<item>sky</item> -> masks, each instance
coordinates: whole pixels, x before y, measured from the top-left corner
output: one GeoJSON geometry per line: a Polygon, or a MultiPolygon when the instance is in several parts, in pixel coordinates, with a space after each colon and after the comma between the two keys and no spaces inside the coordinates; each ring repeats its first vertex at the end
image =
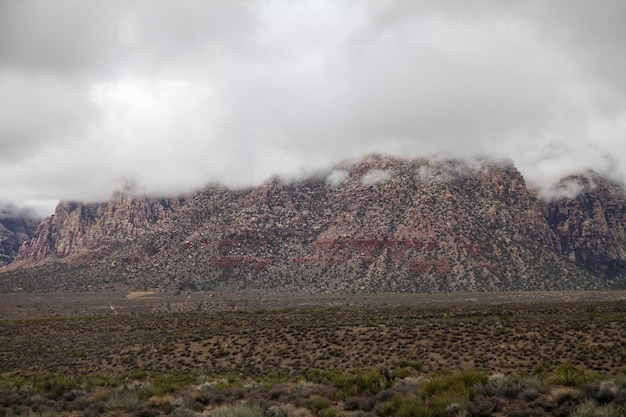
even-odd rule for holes
{"type": "Polygon", "coordinates": [[[103,201],[126,184],[133,184],[138,192],[162,195],[194,191],[212,182],[234,187],[256,185],[273,176],[296,180],[328,168],[340,161],[374,153],[412,158],[440,155],[462,158],[481,156],[512,159],[531,186],[546,187],[561,176],[590,168],[623,181],[626,135],[626,3],[622,0],[478,0],[469,2],[464,0],[310,0],[219,1],[201,0],[0,0],[0,178],[0,201],[49,216],[59,200],[103,201]]]}

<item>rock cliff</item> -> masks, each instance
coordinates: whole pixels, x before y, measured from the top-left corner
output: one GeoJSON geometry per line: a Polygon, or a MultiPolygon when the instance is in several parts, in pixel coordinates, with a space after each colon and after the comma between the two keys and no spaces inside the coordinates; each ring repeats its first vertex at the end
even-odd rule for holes
{"type": "Polygon", "coordinates": [[[20,246],[31,239],[36,229],[38,222],[30,213],[20,213],[13,210],[4,210],[0,208],[0,267],[10,264],[18,253],[20,246]]]}
{"type": "Polygon", "coordinates": [[[213,185],[189,199],[157,200],[116,194],[110,202],[101,204],[60,203],[54,216],[43,221],[31,242],[24,244],[16,261],[2,274],[3,292],[18,288],[31,290],[114,288],[122,285],[136,288],[228,291],[253,290],[308,293],[327,292],[407,292],[591,289],[624,286],[626,234],[624,230],[624,190],[594,174],[577,178],[581,186],[567,187],[559,197],[541,200],[511,163],[486,160],[406,160],[374,156],[356,162],[344,163],[324,175],[293,183],[273,179],[258,187],[233,191],[213,185]]]}
{"type": "MultiPolygon", "coordinates": [[[[93,253],[117,245],[122,245],[149,230],[157,223],[167,217],[185,203],[184,199],[173,198],[167,199],[152,199],[144,197],[136,197],[128,193],[116,192],[108,203],[97,203],[61,202],[57,207],[53,216],[45,218],[39,225],[31,240],[23,244],[15,261],[15,266],[29,267],[44,262],[50,262],[62,259],[71,260],[75,255],[82,258],[93,257],[93,253]]],[[[106,256],[106,252],[95,256],[106,256]]]]}
{"type": "Polygon", "coordinates": [[[561,180],[554,190],[554,195],[543,203],[543,212],[548,222],[558,239],[561,252],[568,260],[602,276],[608,286],[622,287],[626,286],[625,275],[626,277],[626,195],[622,186],[611,182],[593,172],[583,175],[569,176],[561,180]]]}

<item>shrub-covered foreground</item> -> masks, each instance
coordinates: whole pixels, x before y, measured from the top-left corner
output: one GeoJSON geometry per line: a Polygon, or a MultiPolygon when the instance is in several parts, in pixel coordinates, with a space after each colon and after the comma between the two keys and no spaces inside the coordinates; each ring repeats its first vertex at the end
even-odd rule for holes
{"type": "Polygon", "coordinates": [[[194,312],[162,314],[123,314],[107,316],[0,320],[0,415],[49,416],[188,416],[211,415],[221,417],[357,417],[482,416],[522,417],[543,416],[606,417],[626,415],[626,299],[605,302],[525,303],[503,305],[375,306],[283,309],[279,310],[194,312]]]}
{"type": "Polygon", "coordinates": [[[626,415],[626,366],[611,378],[565,362],[550,370],[538,366],[531,374],[491,375],[472,369],[461,371],[424,374],[413,368],[354,370],[349,372],[338,370],[316,370],[293,379],[268,376],[262,379],[252,379],[232,374],[219,377],[211,377],[178,373],[160,374],[141,371],[112,378],[100,375],[65,376],[56,374],[43,375],[15,373],[3,375],[0,381],[0,416],[165,416],[266,417],[336,417],[340,416],[387,417],[419,417],[488,416],[529,417],[534,416],[621,417],[626,415]]]}

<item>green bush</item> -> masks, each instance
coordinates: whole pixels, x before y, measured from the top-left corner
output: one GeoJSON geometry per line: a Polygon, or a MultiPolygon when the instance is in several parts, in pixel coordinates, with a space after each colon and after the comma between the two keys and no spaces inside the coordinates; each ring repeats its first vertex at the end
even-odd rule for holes
{"type": "Polygon", "coordinates": [[[483,372],[471,369],[458,373],[445,373],[431,378],[420,385],[419,392],[424,399],[445,393],[462,398],[471,398],[476,395],[478,386],[484,384],[488,381],[487,375],[483,372]]]}
{"type": "Polygon", "coordinates": [[[401,396],[403,395],[396,395],[391,399],[379,405],[376,411],[383,417],[434,417],[435,415],[431,407],[425,403],[422,399],[414,395],[401,396]]]}
{"type": "Polygon", "coordinates": [[[322,397],[317,396],[312,398],[311,404],[309,408],[310,408],[311,414],[315,417],[321,416],[321,412],[329,407],[329,403],[326,399],[322,397]]]}
{"type": "Polygon", "coordinates": [[[620,388],[626,388],[626,367],[622,367],[619,371],[615,379],[615,384],[620,388]]]}
{"type": "Polygon", "coordinates": [[[624,412],[626,409],[621,409],[617,406],[613,404],[599,405],[593,400],[590,399],[585,401],[578,405],[578,406],[571,415],[571,417],[622,417],[624,412]]]}
{"type": "Polygon", "coordinates": [[[188,386],[197,382],[198,378],[191,374],[187,374],[180,372],[173,372],[175,373],[159,374],[156,373],[146,376],[144,381],[145,385],[137,391],[137,395],[140,399],[144,400],[154,396],[163,396],[169,394],[173,394],[183,387],[188,386]]]}
{"type": "Polygon", "coordinates": [[[326,408],[319,411],[318,417],[340,417],[342,414],[339,413],[335,410],[331,408],[326,408]]]}
{"type": "Polygon", "coordinates": [[[49,374],[51,375],[40,376],[34,379],[33,384],[30,390],[30,394],[44,394],[53,399],[58,399],[66,393],[72,390],[80,387],[80,378],[69,377],[58,374],[49,374]]]}
{"type": "Polygon", "coordinates": [[[590,379],[583,366],[575,366],[569,362],[564,362],[557,367],[548,377],[548,382],[557,385],[576,387],[581,385],[590,379]]]}
{"type": "Polygon", "coordinates": [[[447,413],[445,411],[451,404],[463,404],[475,397],[479,391],[479,388],[487,382],[488,378],[486,374],[480,371],[474,370],[466,370],[460,373],[446,373],[435,376],[421,384],[418,389],[418,394],[425,404],[429,406],[432,411],[434,416],[443,416],[447,413]]]}
{"type": "Polygon", "coordinates": [[[358,395],[364,395],[368,396],[375,395],[384,389],[387,385],[387,381],[382,371],[378,370],[359,371],[354,377],[354,384],[356,387],[358,395]]]}
{"type": "Polygon", "coordinates": [[[130,393],[125,393],[120,395],[114,396],[110,398],[105,401],[105,405],[108,410],[115,410],[120,409],[129,412],[137,410],[141,404],[141,400],[137,396],[130,393]]]}
{"type": "Polygon", "coordinates": [[[384,417],[442,417],[447,415],[451,409],[461,410],[466,402],[475,397],[480,387],[486,383],[488,379],[487,375],[482,372],[474,370],[468,370],[458,373],[444,373],[434,376],[420,384],[417,390],[417,395],[397,395],[377,407],[377,413],[384,417]]]}
{"type": "Polygon", "coordinates": [[[398,377],[394,374],[388,374],[389,381],[382,370],[357,370],[351,373],[337,369],[324,371],[316,370],[311,372],[307,375],[307,379],[313,382],[327,384],[337,389],[336,396],[339,399],[344,399],[351,396],[370,396],[375,395],[386,388],[388,384],[398,377]]]}

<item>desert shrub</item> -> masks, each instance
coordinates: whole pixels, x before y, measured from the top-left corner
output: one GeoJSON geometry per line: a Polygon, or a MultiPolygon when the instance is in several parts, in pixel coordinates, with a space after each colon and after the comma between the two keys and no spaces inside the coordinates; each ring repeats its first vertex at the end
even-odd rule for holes
{"type": "Polygon", "coordinates": [[[578,405],[574,411],[569,415],[572,417],[618,417],[623,416],[626,409],[623,408],[614,404],[608,404],[600,405],[593,400],[587,399],[578,405]]]}
{"type": "MultiPolygon", "coordinates": [[[[384,417],[442,417],[450,415],[455,415],[468,407],[468,400],[475,397],[479,385],[485,383],[488,377],[480,372],[466,371],[458,374],[442,374],[425,381],[418,387],[418,395],[410,394],[406,395],[398,394],[378,406],[377,413],[384,417]]],[[[482,397],[481,401],[472,405],[473,415],[487,415],[498,409],[500,404],[497,400],[482,397]]]]}
{"type": "Polygon", "coordinates": [[[117,378],[99,374],[88,374],[85,378],[82,384],[84,388],[90,391],[95,388],[102,387],[118,387],[121,385],[121,381],[117,378]]]}
{"type": "Polygon", "coordinates": [[[89,406],[90,402],[90,398],[86,395],[83,395],[76,398],[65,406],[65,409],[69,411],[80,411],[85,409],[89,406]]]}
{"type": "Polygon", "coordinates": [[[175,417],[197,417],[198,415],[197,413],[193,411],[188,409],[178,408],[171,414],[175,417]]]}
{"type": "Polygon", "coordinates": [[[615,379],[615,381],[616,385],[620,388],[626,388],[626,367],[622,367],[619,371],[615,379]]]}
{"type": "Polygon", "coordinates": [[[396,395],[391,399],[381,404],[377,408],[377,413],[383,417],[434,417],[435,415],[431,407],[424,402],[420,397],[413,395],[404,396],[402,395],[396,395]]]}
{"type": "Polygon", "coordinates": [[[620,389],[622,390],[618,390],[613,401],[614,404],[626,406],[626,389],[620,389]]]}
{"type": "Polygon", "coordinates": [[[400,359],[397,363],[398,370],[399,369],[401,369],[408,372],[408,368],[410,368],[416,371],[421,371],[423,367],[423,363],[419,360],[400,359]]]}
{"type": "Polygon", "coordinates": [[[565,402],[577,402],[580,400],[581,392],[576,389],[569,387],[559,387],[552,390],[549,395],[545,397],[545,402],[549,408],[555,408],[559,405],[565,402]]]}
{"type": "Polygon", "coordinates": [[[582,393],[587,397],[595,399],[598,403],[603,404],[610,403],[615,397],[617,393],[617,388],[612,381],[592,381],[584,384],[581,389],[582,393]]]}
{"type": "Polygon", "coordinates": [[[583,366],[576,366],[568,362],[563,362],[552,372],[548,378],[548,382],[553,384],[565,386],[579,386],[590,379],[583,366]]]}
{"type": "Polygon", "coordinates": [[[320,383],[330,385],[336,389],[335,396],[339,399],[344,399],[351,396],[364,395],[374,395],[388,387],[397,376],[385,370],[374,369],[370,370],[356,370],[352,372],[347,372],[340,369],[334,369],[332,370],[313,370],[306,375],[306,379],[312,382],[320,383]]]}
{"type": "Polygon", "coordinates": [[[10,408],[12,414],[8,414],[11,415],[18,415],[18,416],[31,414],[32,409],[31,411],[30,407],[23,405],[14,405],[14,406],[10,408]]]}
{"type": "Polygon", "coordinates": [[[533,371],[538,377],[543,378],[547,375],[548,371],[548,365],[544,362],[539,362],[533,366],[533,371]]]}
{"type": "Polygon", "coordinates": [[[19,373],[14,373],[12,374],[8,374],[0,375],[0,389],[5,389],[9,390],[14,389],[18,389],[22,388],[26,385],[28,381],[27,377],[19,373]]]}
{"type": "Polygon", "coordinates": [[[309,409],[310,409],[311,413],[314,417],[317,417],[320,413],[323,410],[329,407],[330,405],[327,399],[326,399],[322,397],[316,396],[311,398],[309,409]]]}
{"type": "Polygon", "coordinates": [[[153,397],[160,397],[177,392],[179,389],[192,384],[198,380],[194,375],[189,375],[179,372],[174,373],[160,374],[153,374],[147,378],[145,383],[137,392],[138,397],[143,400],[153,397]]]}
{"type": "Polygon", "coordinates": [[[353,411],[357,410],[366,411],[371,411],[374,407],[377,401],[377,397],[349,397],[344,401],[343,406],[345,411],[353,411]]]}
{"type": "Polygon", "coordinates": [[[39,376],[33,383],[30,392],[32,395],[37,394],[44,394],[53,399],[57,399],[74,389],[78,388],[80,384],[80,379],[58,374],[39,376]]]}
{"type": "Polygon", "coordinates": [[[134,417],[156,417],[160,415],[159,411],[153,409],[147,406],[143,406],[140,408],[131,415],[134,417]]]}
{"type": "Polygon", "coordinates": [[[539,392],[536,390],[532,388],[528,388],[523,390],[519,393],[518,398],[523,401],[528,402],[536,400],[539,396],[539,392]]]}
{"type": "Polygon", "coordinates": [[[5,389],[0,391],[0,406],[9,407],[15,405],[22,405],[28,398],[28,393],[23,390],[14,391],[12,390],[5,389]]]}
{"type": "Polygon", "coordinates": [[[491,377],[483,389],[484,395],[502,397],[512,399],[517,398],[519,394],[524,388],[521,379],[510,376],[499,375],[495,377],[491,377]]]}
{"type": "Polygon", "coordinates": [[[353,376],[354,385],[356,388],[356,393],[360,395],[375,395],[387,387],[388,382],[391,383],[390,377],[387,371],[387,377],[384,375],[384,371],[378,370],[367,370],[358,372],[353,376]]]}
{"type": "Polygon", "coordinates": [[[213,410],[210,414],[211,417],[263,417],[263,409],[256,405],[242,404],[237,405],[222,407],[213,410]]]}
{"type": "Polygon", "coordinates": [[[274,385],[267,390],[267,397],[271,400],[275,401],[280,400],[283,402],[287,397],[287,391],[284,385],[274,385]]]}
{"type": "Polygon", "coordinates": [[[479,388],[487,382],[488,378],[483,372],[474,370],[466,370],[459,373],[445,373],[434,376],[420,384],[418,388],[418,394],[420,398],[425,404],[429,406],[434,416],[446,416],[445,410],[452,404],[458,404],[459,407],[475,397],[479,391],[479,388]]]}
{"type": "Polygon", "coordinates": [[[497,411],[499,411],[502,405],[502,400],[495,398],[491,397],[477,396],[471,401],[466,402],[467,409],[471,416],[478,417],[485,417],[493,415],[497,411]]]}
{"type": "Polygon", "coordinates": [[[305,417],[310,416],[310,412],[305,409],[296,407],[292,404],[282,404],[280,405],[273,405],[269,407],[265,410],[264,417],[305,417]]]}
{"type": "Polygon", "coordinates": [[[420,373],[415,371],[412,367],[402,367],[400,368],[394,369],[391,373],[391,377],[392,381],[395,381],[404,379],[420,373]]]}
{"type": "Polygon", "coordinates": [[[319,411],[318,417],[341,417],[342,415],[334,409],[330,408],[327,408],[319,411]]]}
{"type": "Polygon", "coordinates": [[[104,401],[96,401],[94,402],[93,402],[85,409],[82,411],[84,417],[99,416],[103,415],[104,414],[106,410],[106,406],[104,401]]]}
{"type": "Polygon", "coordinates": [[[123,410],[127,412],[131,412],[137,410],[141,404],[141,400],[134,394],[129,392],[125,392],[120,395],[110,397],[110,398],[105,401],[105,405],[108,410],[123,410]]]}
{"type": "Polygon", "coordinates": [[[445,393],[449,393],[453,396],[457,396],[460,398],[471,398],[476,395],[478,386],[487,382],[488,378],[483,372],[474,370],[466,370],[462,372],[454,374],[450,373],[446,373],[435,376],[423,382],[419,387],[419,393],[424,399],[445,393]]]}
{"type": "Polygon", "coordinates": [[[285,407],[276,405],[275,405],[268,407],[264,414],[264,417],[289,417],[289,412],[285,407]]]}
{"type": "Polygon", "coordinates": [[[594,417],[597,407],[597,405],[594,400],[588,399],[579,404],[571,415],[571,417],[594,417]]]}
{"type": "Polygon", "coordinates": [[[360,397],[349,397],[344,400],[343,405],[343,409],[346,411],[352,411],[359,410],[359,403],[360,397]]]}
{"type": "Polygon", "coordinates": [[[535,404],[547,411],[549,415],[560,417],[569,416],[581,402],[582,398],[582,394],[577,388],[562,386],[557,387],[552,387],[546,394],[535,401],[535,404]]]}
{"type": "Polygon", "coordinates": [[[542,409],[536,408],[513,408],[515,409],[508,410],[505,414],[506,417],[543,417],[548,415],[542,409]]]}

